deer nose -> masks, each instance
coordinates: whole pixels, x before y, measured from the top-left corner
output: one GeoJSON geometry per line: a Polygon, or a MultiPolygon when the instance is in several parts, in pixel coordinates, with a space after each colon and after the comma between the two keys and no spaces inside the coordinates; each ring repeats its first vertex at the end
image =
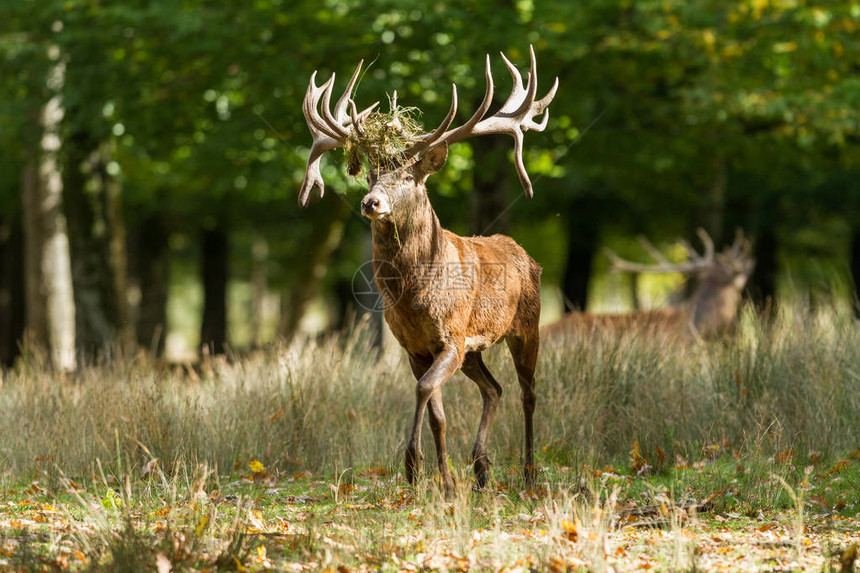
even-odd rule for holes
{"type": "Polygon", "coordinates": [[[371,214],[379,208],[380,202],[378,198],[374,197],[365,197],[362,201],[361,205],[363,212],[367,214],[371,214]]]}

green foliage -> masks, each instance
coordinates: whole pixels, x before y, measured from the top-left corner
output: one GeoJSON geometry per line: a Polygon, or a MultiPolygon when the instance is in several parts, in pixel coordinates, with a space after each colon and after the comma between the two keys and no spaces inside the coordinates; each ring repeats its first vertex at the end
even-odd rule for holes
{"type": "MultiPolygon", "coordinates": [[[[234,234],[260,233],[268,237],[278,269],[272,279],[286,284],[312,233],[307,213],[299,213],[292,201],[303,174],[310,139],[300,105],[311,71],[346,73],[361,57],[372,63],[358,85],[358,100],[382,101],[396,89],[403,105],[419,107],[429,126],[443,117],[449,105],[449,82],[457,83],[461,99],[457,121],[466,120],[483,93],[483,60],[489,52],[500,98],[510,82],[496,53],[503,50],[518,66],[527,62],[527,44],[534,43],[540,66],[541,88],[556,74],[561,82],[546,133],[530,135],[525,156],[536,184],[537,200],[516,205],[519,239],[528,240],[528,229],[560,215],[556,243],[574,222],[566,207],[583,194],[598,196],[613,233],[646,231],[656,240],[684,234],[710,212],[728,209],[725,226],[742,225],[751,233],[777,220],[782,236],[804,226],[827,238],[829,228],[818,223],[832,215],[852,222],[858,218],[856,178],[860,91],[856,70],[860,62],[860,7],[856,2],[660,1],[615,0],[495,2],[452,0],[428,6],[411,0],[258,2],[135,1],[110,6],[86,0],[5,3],[0,18],[7,24],[0,36],[0,147],[3,157],[0,198],[3,211],[16,209],[20,170],[38,142],[37,116],[46,94],[45,77],[52,45],[67,63],[64,136],[82,134],[111,148],[111,169],[122,184],[124,210],[131,228],[151,212],[164,213],[172,229],[187,231],[207,220],[229,220],[234,234]],[[714,198],[708,189],[721,168],[728,172],[726,196],[714,198]]],[[[477,169],[468,143],[453,148],[447,169],[430,183],[444,225],[464,231],[467,218],[463,204],[477,169]]],[[[341,195],[363,183],[346,178],[340,158],[331,153],[322,166],[328,187],[341,195]]],[[[515,172],[505,156],[493,167],[516,184],[515,172]]],[[[552,248],[538,258],[557,255],[552,248]]]]}

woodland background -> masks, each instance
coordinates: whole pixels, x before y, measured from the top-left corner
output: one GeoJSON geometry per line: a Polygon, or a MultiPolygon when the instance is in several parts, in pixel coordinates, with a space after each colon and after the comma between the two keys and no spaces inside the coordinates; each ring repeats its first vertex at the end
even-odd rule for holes
{"type": "Polygon", "coordinates": [[[300,108],[311,72],[338,73],[337,94],[361,57],[371,65],[358,86],[358,105],[385,100],[395,88],[401,104],[419,106],[426,126],[437,124],[449,107],[450,81],[458,84],[462,122],[483,97],[483,54],[491,53],[498,94],[506,94],[510,81],[496,53],[503,52],[525,70],[529,43],[536,47],[541,96],[557,74],[560,84],[546,132],[527,136],[526,161],[535,184],[535,199],[524,201],[511,161],[510,138],[484,138],[454,147],[446,169],[429,181],[430,196],[444,226],[462,234],[510,233],[543,265],[548,318],[567,308],[599,309],[631,303],[631,288],[622,278],[607,279],[600,249],[607,245],[632,258],[641,254],[631,236],[641,233],[664,246],[702,226],[721,244],[741,228],[754,239],[757,267],[748,292],[759,306],[785,301],[849,308],[860,271],[860,1],[718,0],[444,1],[268,0],[174,1],[21,0],[0,5],[0,362],[9,367],[25,343],[50,347],[55,365],[64,368],[135,345],[162,354],[168,341],[174,357],[244,348],[302,332],[349,328],[360,313],[352,294],[352,275],[370,257],[369,227],[357,213],[364,178],[348,178],[338,152],[323,161],[328,194],[303,211],[295,203],[311,139],[300,108]]]}

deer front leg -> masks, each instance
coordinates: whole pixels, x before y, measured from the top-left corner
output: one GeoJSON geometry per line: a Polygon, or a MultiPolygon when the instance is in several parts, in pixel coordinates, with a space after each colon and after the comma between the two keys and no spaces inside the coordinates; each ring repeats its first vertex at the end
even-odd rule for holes
{"type": "Polygon", "coordinates": [[[416,407],[411,434],[405,453],[405,466],[406,476],[410,483],[415,483],[423,457],[420,446],[422,425],[425,410],[430,403],[431,425],[437,452],[437,462],[443,483],[450,492],[453,482],[447,463],[446,422],[442,405],[440,386],[459,368],[462,358],[462,352],[453,346],[447,346],[436,356],[428,368],[422,360],[410,356],[410,364],[418,381],[416,385],[416,407]]]}

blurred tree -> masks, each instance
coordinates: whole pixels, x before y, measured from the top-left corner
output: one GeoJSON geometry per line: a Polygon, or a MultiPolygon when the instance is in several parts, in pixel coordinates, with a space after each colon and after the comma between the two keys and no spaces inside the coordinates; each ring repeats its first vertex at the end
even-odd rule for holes
{"type": "Polygon", "coordinates": [[[169,284],[168,243],[169,235],[167,225],[162,214],[150,213],[147,217],[141,220],[130,237],[130,275],[134,277],[140,300],[137,305],[136,338],[138,345],[158,356],[163,354],[167,327],[167,301],[169,284]]]}
{"type": "Polygon", "coordinates": [[[0,216],[0,367],[10,367],[19,353],[19,345],[24,333],[24,280],[23,257],[23,241],[20,220],[15,220],[7,216],[0,216]]]}
{"type": "MultiPolygon", "coordinates": [[[[66,220],[63,210],[63,182],[60,167],[62,143],[61,124],[64,114],[62,94],[65,77],[65,65],[61,58],[62,53],[56,45],[50,45],[48,55],[53,62],[47,76],[47,84],[50,96],[41,111],[39,126],[42,133],[38,159],[38,174],[34,185],[30,182],[22,189],[26,197],[24,206],[34,209],[35,213],[30,219],[35,222],[35,228],[30,230],[29,235],[33,245],[32,255],[37,256],[38,282],[28,285],[28,289],[35,289],[44,295],[47,345],[53,367],[60,372],[70,372],[76,370],[76,348],[75,311],[69,243],[66,220]]],[[[43,328],[39,326],[33,329],[37,332],[43,328]]]]}
{"type": "Polygon", "coordinates": [[[229,275],[228,259],[229,255],[229,233],[227,224],[222,220],[204,227],[202,232],[201,267],[201,275],[204,297],[203,313],[200,334],[200,345],[211,354],[224,354],[227,342],[227,286],[229,275]]]}

